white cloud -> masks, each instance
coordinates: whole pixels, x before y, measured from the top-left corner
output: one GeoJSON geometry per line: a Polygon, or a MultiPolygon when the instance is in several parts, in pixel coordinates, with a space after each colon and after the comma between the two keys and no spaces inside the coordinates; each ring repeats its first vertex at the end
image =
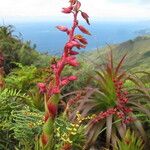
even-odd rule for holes
{"type": "MultiPolygon", "coordinates": [[[[79,0],[81,1],[83,5],[83,9],[88,12],[91,17],[91,18],[96,19],[150,19],[150,3],[146,5],[142,5],[146,3],[143,3],[150,0],[144,0],[142,4],[141,4],[141,0],[112,0],[79,0]]],[[[61,8],[67,4],[68,0],[0,0],[0,17],[3,18],[19,18],[30,17],[34,18],[43,17],[49,17],[53,20],[65,20],[66,16],[65,18],[61,13],[61,8]]]]}

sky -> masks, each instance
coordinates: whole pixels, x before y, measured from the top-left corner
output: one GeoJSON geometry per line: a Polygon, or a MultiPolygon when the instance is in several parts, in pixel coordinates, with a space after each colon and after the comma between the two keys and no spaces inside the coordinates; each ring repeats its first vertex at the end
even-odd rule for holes
{"type": "MultiPolygon", "coordinates": [[[[82,3],[82,9],[86,12],[88,12],[89,16],[94,20],[107,20],[111,19],[118,20],[150,20],[150,0],[80,0],[82,3]]],[[[67,6],[68,0],[0,0],[0,20],[6,20],[13,19],[22,21],[23,20],[37,20],[44,19],[48,18],[52,20],[67,20],[67,16],[66,18],[61,12],[61,8],[67,6]]]]}

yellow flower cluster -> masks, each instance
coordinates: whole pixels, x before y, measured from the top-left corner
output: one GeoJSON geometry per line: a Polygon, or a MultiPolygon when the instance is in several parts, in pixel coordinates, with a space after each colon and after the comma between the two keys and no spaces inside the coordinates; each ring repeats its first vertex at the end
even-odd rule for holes
{"type": "Polygon", "coordinates": [[[23,114],[27,116],[29,116],[40,117],[41,118],[43,116],[38,113],[33,112],[23,111],[23,114]]]}
{"type": "Polygon", "coordinates": [[[64,143],[68,143],[71,144],[74,142],[70,139],[73,139],[73,135],[74,136],[77,134],[80,127],[80,124],[83,122],[81,121],[93,119],[95,116],[95,115],[88,116],[86,117],[82,117],[80,113],[78,111],[76,114],[76,118],[77,117],[75,122],[70,124],[70,126],[68,127],[66,127],[66,129],[65,133],[61,133],[60,128],[61,127],[56,128],[56,136],[61,139],[64,143]]]}
{"type": "Polygon", "coordinates": [[[34,123],[32,122],[27,123],[29,124],[27,125],[31,128],[38,127],[36,126],[40,126],[45,123],[43,122],[45,121],[40,120],[34,123]]]}
{"type": "Polygon", "coordinates": [[[66,129],[67,131],[61,135],[60,131],[60,127],[59,126],[56,130],[57,132],[56,136],[60,138],[64,143],[67,143],[72,144],[73,142],[71,139],[71,137],[77,134],[79,126],[80,125],[72,123],[71,122],[70,127],[66,127],[66,129]]]}
{"type": "Polygon", "coordinates": [[[95,117],[97,116],[94,114],[90,116],[84,117],[83,118],[79,112],[78,110],[76,114],[77,118],[77,120],[79,123],[83,122],[81,121],[90,120],[94,118],[95,117]]]}
{"type": "Polygon", "coordinates": [[[56,128],[57,132],[56,136],[60,138],[64,143],[68,143],[72,144],[72,141],[70,139],[70,135],[66,133],[63,133],[61,136],[60,131],[60,127],[56,128]]]}
{"type": "Polygon", "coordinates": [[[80,125],[76,124],[71,123],[70,125],[72,126],[66,128],[71,135],[76,135],[78,130],[79,126],[80,125]]]}

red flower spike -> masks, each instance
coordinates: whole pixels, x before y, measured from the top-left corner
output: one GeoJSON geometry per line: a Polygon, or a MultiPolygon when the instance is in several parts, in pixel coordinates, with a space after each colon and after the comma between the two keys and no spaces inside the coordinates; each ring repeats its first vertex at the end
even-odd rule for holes
{"type": "MultiPolygon", "coordinates": [[[[86,39],[83,38],[83,37],[80,39],[73,38],[75,37],[75,29],[78,28],[78,15],[80,10],[81,4],[78,0],[69,0],[71,6],[63,8],[62,11],[63,13],[68,14],[73,13],[73,23],[71,28],[69,29],[63,26],[57,26],[57,30],[58,29],[61,31],[66,32],[68,36],[68,40],[64,47],[64,50],[62,55],[58,61],[55,60],[51,65],[52,75],[49,82],[49,80],[46,80],[48,83],[47,82],[45,86],[43,83],[38,85],[40,86],[41,92],[46,92],[45,101],[46,101],[45,105],[45,111],[44,120],[47,124],[45,125],[49,128],[54,126],[54,120],[57,114],[57,108],[58,108],[57,100],[59,101],[60,101],[59,97],[56,98],[58,98],[56,101],[55,97],[52,96],[60,93],[61,86],[67,85],[68,83],[77,79],[77,77],[76,76],[72,76],[63,78],[60,77],[62,76],[61,74],[65,66],[69,65],[75,67],[79,65],[79,64],[76,59],[75,55],[79,54],[78,53],[78,52],[72,50],[73,47],[75,47],[79,49],[81,48],[85,48],[85,46],[87,43],[86,39]],[[51,101],[47,100],[49,99],[53,100],[51,101]],[[50,119],[50,124],[49,122],[50,119]],[[55,104],[56,102],[56,106],[55,104]]],[[[47,130],[47,128],[43,128],[43,133],[41,136],[42,147],[43,145],[44,147],[47,143],[51,142],[51,136],[52,138],[54,132],[51,130],[47,130]],[[45,132],[46,134],[46,135],[44,134],[45,132]]],[[[84,33],[90,35],[89,31],[87,31],[84,27],[80,26],[79,25],[79,29],[84,33]]],[[[80,99],[80,98],[78,95],[76,98],[71,101],[71,103],[75,103],[76,101],[80,99]]],[[[86,18],[86,19],[88,23],[88,18],[86,14],[82,13],[83,17],[86,18]]],[[[103,115],[102,118],[104,117],[103,115]]]]}
{"type": "Polygon", "coordinates": [[[73,7],[71,6],[70,6],[66,8],[63,8],[62,12],[67,14],[72,12],[73,7]]]}
{"type": "Polygon", "coordinates": [[[50,102],[48,102],[47,105],[48,111],[49,109],[49,114],[54,118],[56,116],[57,112],[57,106],[54,104],[50,102]]]}
{"type": "Polygon", "coordinates": [[[63,26],[56,26],[57,29],[64,32],[68,32],[68,28],[63,26]]]}
{"type": "Polygon", "coordinates": [[[79,25],[78,27],[80,30],[82,32],[88,35],[91,35],[89,31],[85,28],[83,26],[79,25]]]}
{"type": "Polygon", "coordinates": [[[44,134],[42,134],[41,139],[42,144],[45,145],[48,143],[48,137],[44,134]]]}

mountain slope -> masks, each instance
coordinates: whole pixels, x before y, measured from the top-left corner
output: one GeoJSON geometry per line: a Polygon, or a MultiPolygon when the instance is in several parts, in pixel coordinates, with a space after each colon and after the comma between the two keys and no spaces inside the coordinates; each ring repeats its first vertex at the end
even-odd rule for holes
{"type": "Polygon", "coordinates": [[[132,40],[131,40],[121,43],[117,45],[108,45],[108,46],[101,49],[96,50],[83,55],[86,56],[86,60],[93,61],[96,63],[102,63],[102,62],[104,59],[104,55],[106,55],[106,51],[107,52],[111,49],[112,49],[116,61],[120,58],[125,54],[127,54],[126,62],[125,63],[125,67],[129,68],[127,69],[146,70],[150,70],[150,66],[149,68],[150,62],[150,36],[140,36],[132,40]]]}

